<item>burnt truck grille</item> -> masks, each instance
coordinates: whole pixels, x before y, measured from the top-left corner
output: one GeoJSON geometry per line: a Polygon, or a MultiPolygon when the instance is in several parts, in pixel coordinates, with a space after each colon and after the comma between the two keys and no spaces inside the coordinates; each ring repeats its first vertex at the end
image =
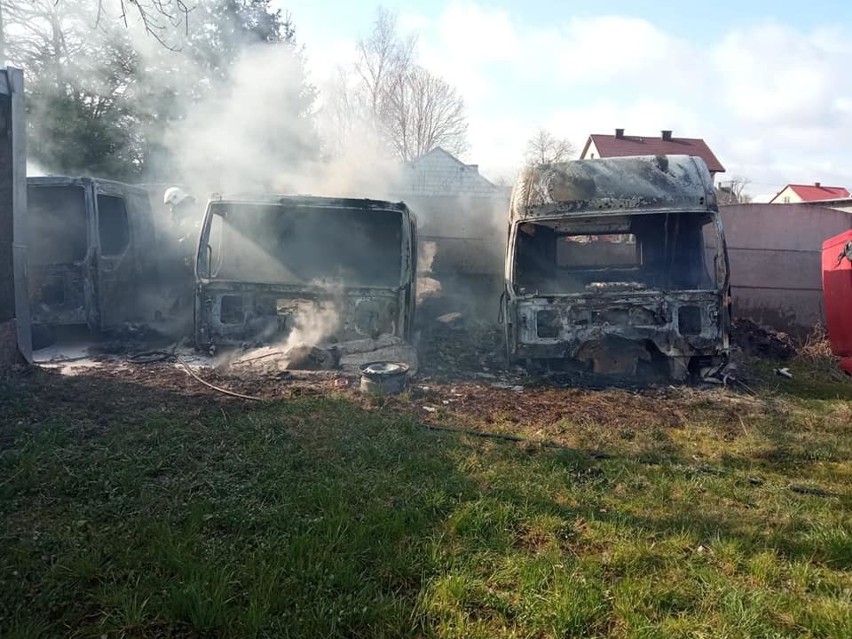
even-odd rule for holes
{"type": "Polygon", "coordinates": [[[385,304],[375,300],[362,300],[356,304],[354,311],[354,325],[357,332],[374,338],[384,333],[392,334],[395,330],[394,318],[396,309],[394,305],[385,304]]]}
{"type": "Polygon", "coordinates": [[[683,306],[678,309],[678,330],[681,335],[700,335],[702,331],[702,316],[701,309],[697,306],[683,306]]]}
{"type": "Polygon", "coordinates": [[[558,338],[560,333],[561,324],[561,320],[558,312],[550,310],[539,311],[536,315],[536,333],[539,338],[548,339],[558,338]]]}
{"type": "Polygon", "coordinates": [[[336,341],[344,341],[368,338],[376,339],[383,335],[401,336],[400,307],[398,300],[386,294],[356,294],[344,296],[334,300],[314,297],[307,294],[272,293],[248,291],[211,291],[202,297],[196,331],[200,343],[207,345],[215,343],[222,345],[250,342],[266,343],[280,339],[301,324],[323,325],[324,338],[336,341]]]}
{"type": "Polygon", "coordinates": [[[236,295],[222,295],[220,302],[220,321],[224,324],[241,324],[245,318],[244,301],[242,296],[236,295]]]}

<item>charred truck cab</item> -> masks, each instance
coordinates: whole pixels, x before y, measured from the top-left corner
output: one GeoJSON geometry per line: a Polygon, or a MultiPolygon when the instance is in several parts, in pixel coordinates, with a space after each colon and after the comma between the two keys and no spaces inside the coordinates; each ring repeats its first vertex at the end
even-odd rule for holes
{"type": "Polygon", "coordinates": [[[650,156],[575,161],[529,168],[520,176],[512,196],[503,306],[507,350],[510,360],[532,364],[549,362],[595,374],[624,377],[667,377],[677,380],[713,374],[726,364],[729,346],[730,304],[727,250],[711,177],[702,159],[688,156],[650,156]]]}
{"type": "Polygon", "coordinates": [[[405,204],[371,200],[296,196],[263,196],[259,197],[213,198],[208,204],[200,236],[196,266],[195,335],[198,348],[206,349],[215,346],[258,346],[284,342],[295,329],[305,333],[305,341],[343,341],[386,336],[410,340],[415,302],[416,250],[416,220],[405,204]]]}
{"type": "Polygon", "coordinates": [[[56,177],[30,177],[27,181],[29,249],[28,254],[28,279],[33,327],[44,333],[61,326],[85,325],[93,332],[106,332],[150,319],[145,296],[140,294],[148,285],[156,286],[155,278],[148,276],[154,265],[150,262],[154,240],[154,227],[147,194],[143,189],[118,182],[88,178],[56,177]]]}

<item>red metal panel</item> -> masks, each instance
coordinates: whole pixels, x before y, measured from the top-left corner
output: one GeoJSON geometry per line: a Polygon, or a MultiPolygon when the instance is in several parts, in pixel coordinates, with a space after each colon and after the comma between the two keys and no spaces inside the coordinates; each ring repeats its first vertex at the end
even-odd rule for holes
{"type": "Polygon", "coordinates": [[[840,357],[852,358],[852,261],[848,258],[852,257],[852,251],[844,254],[847,243],[852,242],[852,229],[825,241],[822,246],[822,270],[826,323],[833,352],[840,357]]]}

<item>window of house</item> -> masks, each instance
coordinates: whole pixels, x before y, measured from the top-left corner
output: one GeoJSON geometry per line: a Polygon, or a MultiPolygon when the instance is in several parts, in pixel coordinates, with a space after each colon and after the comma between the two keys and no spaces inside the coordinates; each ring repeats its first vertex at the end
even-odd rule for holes
{"type": "Polygon", "coordinates": [[[101,255],[106,256],[119,256],[128,248],[130,238],[129,227],[126,207],[123,199],[119,197],[103,195],[98,195],[98,227],[101,255]]]}

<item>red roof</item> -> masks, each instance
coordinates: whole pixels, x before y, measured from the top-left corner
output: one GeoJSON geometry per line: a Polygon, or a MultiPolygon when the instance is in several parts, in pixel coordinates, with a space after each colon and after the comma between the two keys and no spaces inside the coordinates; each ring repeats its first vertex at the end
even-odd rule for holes
{"type": "Polygon", "coordinates": [[[824,186],[819,183],[806,185],[790,184],[785,187],[781,192],[789,188],[795,192],[803,201],[808,202],[848,198],[850,197],[850,191],[843,187],[834,187],[824,186]]]}
{"type": "Polygon", "coordinates": [[[725,169],[703,139],[672,137],[664,140],[662,136],[652,137],[629,136],[625,135],[619,137],[615,135],[592,134],[587,141],[580,158],[585,158],[590,147],[593,142],[601,158],[649,155],[674,155],[681,154],[701,157],[707,165],[710,172],[725,172],[725,169]]]}

